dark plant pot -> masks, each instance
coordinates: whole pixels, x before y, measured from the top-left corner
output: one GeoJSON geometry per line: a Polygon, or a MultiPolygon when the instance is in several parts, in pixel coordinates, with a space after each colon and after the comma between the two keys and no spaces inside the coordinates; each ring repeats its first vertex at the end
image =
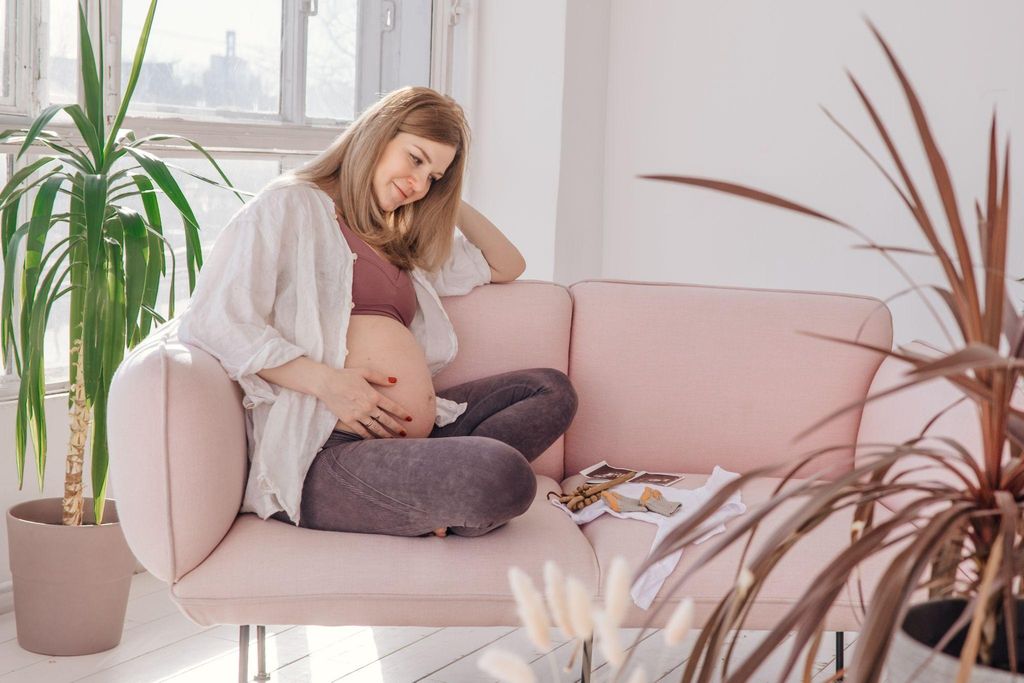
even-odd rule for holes
{"type": "MultiPolygon", "coordinates": [[[[959,656],[969,628],[969,623],[951,639],[946,648],[932,656],[932,649],[963,612],[967,602],[959,597],[925,602],[910,607],[901,629],[895,634],[887,662],[888,680],[892,683],[914,680],[919,681],[955,681],[959,667],[959,656]],[[930,656],[930,661],[922,666],[930,656]]],[[[1000,624],[997,631],[991,667],[976,664],[969,680],[973,683],[1001,683],[1021,680],[1021,675],[1009,673],[1009,660],[1005,628],[1000,624]]],[[[1024,634],[1019,625],[1016,644],[1019,670],[1024,668],[1024,634]]],[[[1016,604],[1018,624],[1024,627],[1024,601],[1017,599],[1016,604]]]]}
{"type": "Polygon", "coordinates": [[[103,524],[96,526],[92,498],[85,498],[83,526],[65,526],[61,524],[62,498],[47,498],[22,503],[7,509],[7,524],[18,644],[24,649],[41,654],[66,656],[90,654],[114,648],[121,640],[129,592],[136,561],[128,546],[119,523],[114,501],[106,501],[103,524]]]}

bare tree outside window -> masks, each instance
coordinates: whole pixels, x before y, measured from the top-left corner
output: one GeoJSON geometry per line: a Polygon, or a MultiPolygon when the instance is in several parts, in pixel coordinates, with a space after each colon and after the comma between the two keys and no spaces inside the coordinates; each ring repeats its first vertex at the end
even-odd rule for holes
{"type": "Polygon", "coordinates": [[[77,97],[77,88],[78,70],[77,5],[73,2],[50,2],[49,19],[47,89],[45,100],[50,103],[64,104],[76,102],[77,97]]]}
{"type": "Polygon", "coordinates": [[[310,118],[322,118],[349,121],[355,118],[355,93],[357,17],[357,0],[320,0],[317,15],[309,18],[308,26],[306,94],[306,115],[310,118]]]}

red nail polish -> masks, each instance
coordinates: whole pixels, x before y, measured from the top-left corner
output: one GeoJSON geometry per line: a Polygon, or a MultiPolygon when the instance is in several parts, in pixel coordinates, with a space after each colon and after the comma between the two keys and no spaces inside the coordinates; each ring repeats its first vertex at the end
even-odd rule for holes
{"type": "Polygon", "coordinates": [[[410,416],[405,418],[405,421],[410,422],[414,421],[412,420],[414,419],[410,416]]]}
{"type": "Polygon", "coordinates": [[[407,434],[403,429],[401,432],[400,430],[400,434],[402,437],[406,437],[407,435],[407,434]]]}
{"type": "Polygon", "coordinates": [[[395,383],[397,382],[397,378],[388,376],[388,381],[391,383],[395,383]]]}

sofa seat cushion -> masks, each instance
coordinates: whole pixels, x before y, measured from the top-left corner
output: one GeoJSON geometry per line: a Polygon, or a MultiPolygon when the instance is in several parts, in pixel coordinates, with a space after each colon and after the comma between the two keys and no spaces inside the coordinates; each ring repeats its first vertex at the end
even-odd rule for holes
{"type": "Polygon", "coordinates": [[[199,624],[268,624],[428,626],[515,626],[519,623],[507,573],[511,564],[523,568],[543,590],[543,564],[552,558],[596,595],[598,568],[592,549],[577,526],[545,498],[548,491],[560,491],[557,481],[539,474],[537,496],[529,511],[481,537],[409,537],[309,530],[274,520],[262,520],[252,514],[240,514],[224,539],[204,562],[173,585],[172,594],[184,613],[199,624]]]}
{"type": "MultiPolygon", "coordinates": [[[[831,517],[795,545],[775,568],[760,593],[744,628],[757,630],[773,628],[795,603],[825,565],[849,544],[852,510],[846,510],[831,517]]],[[[599,595],[603,595],[603,577],[616,555],[623,555],[634,572],[650,552],[657,526],[642,520],[619,518],[606,514],[580,527],[592,545],[602,572],[599,595]]],[[[741,554],[745,543],[745,536],[689,578],[669,601],[672,608],[687,595],[694,600],[697,623],[704,623],[720,600],[734,584],[741,554]]],[[[710,538],[699,545],[684,548],[678,565],[666,580],[650,608],[642,610],[633,603],[623,625],[627,627],[642,627],[685,571],[695,563],[705,551],[725,535],[721,534],[710,538]]],[[[826,621],[826,630],[859,631],[860,624],[852,607],[860,604],[855,593],[843,590],[826,621]]],[[[769,499],[782,479],[765,477],[753,480],[743,489],[742,498],[749,511],[725,523],[727,529],[743,520],[752,510],[769,499]]],[[[781,520],[796,510],[807,498],[801,497],[795,502],[786,502],[770,514],[758,530],[747,558],[751,558],[781,520]]],[[[865,601],[869,600],[878,577],[901,547],[902,543],[864,564],[862,574],[865,601]]],[[[708,474],[689,474],[673,487],[691,489],[701,487],[708,478],[708,474]]],[[[563,492],[569,492],[585,481],[578,473],[563,481],[563,492]]],[[[666,608],[658,612],[651,625],[656,628],[663,627],[671,614],[672,609],[666,608]]],[[[884,508],[876,508],[876,523],[891,517],[884,508]]],[[[800,484],[799,480],[792,480],[788,486],[800,484]]]]}

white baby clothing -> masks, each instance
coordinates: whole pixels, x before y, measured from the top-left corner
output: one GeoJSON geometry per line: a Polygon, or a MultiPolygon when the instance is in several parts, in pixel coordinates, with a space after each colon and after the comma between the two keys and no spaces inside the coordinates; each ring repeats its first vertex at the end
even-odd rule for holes
{"type": "MultiPolygon", "coordinates": [[[[651,547],[652,551],[668,533],[695,512],[724,485],[741,475],[727,471],[716,465],[712,473],[704,485],[695,489],[684,489],[627,482],[613,487],[615,492],[631,498],[639,498],[646,486],[661,492],[667,500],[679,502],[681,507],[669,517],[651,511],[617,512],[611,509],[603,498],[573,513],[566,505],[551,497],[552,504],[564,510],[580,526],[606,513],[622,518],[638,519],[656,524],[658,528],[651,547]]],[[[631,589],[631,595],[636,605],[643,609],[648,608],[667,578],[677,566],[682,553],[680,549],[651,566],[636,580],[631,589]]],[[[699,544],[711,537],[725,531],[725,521],[745,512],[747,508],[741,499],[741,491],[735,491],[728,500],[705,521],[701,528],[707,530],[694,544],[699,544]]]]}

